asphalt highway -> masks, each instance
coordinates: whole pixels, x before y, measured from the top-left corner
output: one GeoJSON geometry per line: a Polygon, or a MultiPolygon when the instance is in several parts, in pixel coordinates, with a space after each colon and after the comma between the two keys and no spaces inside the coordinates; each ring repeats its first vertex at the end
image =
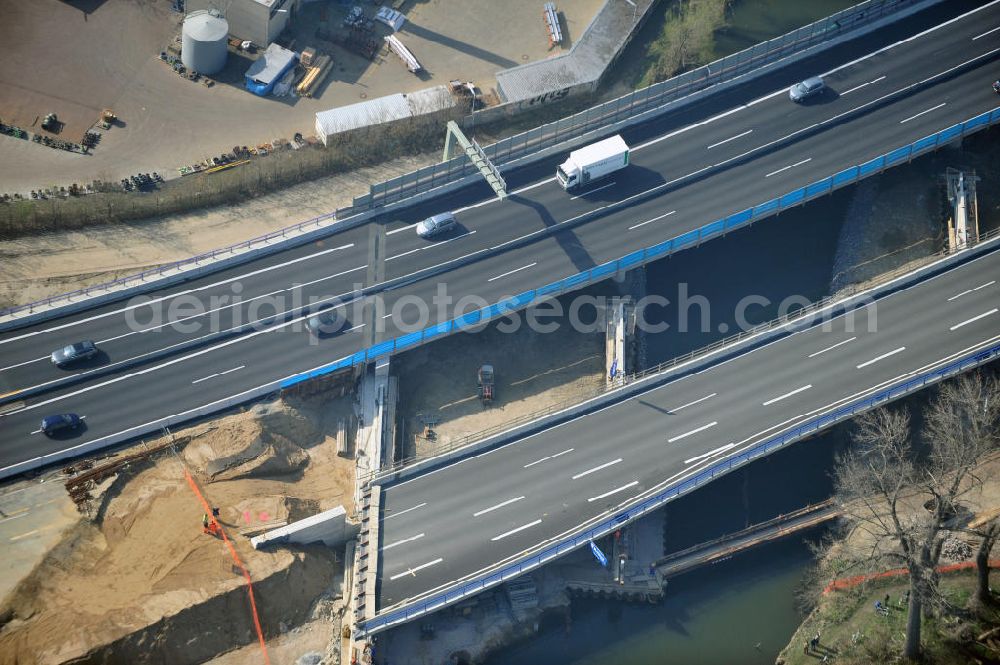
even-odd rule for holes
{"type": "MultiPolygon", "coordinates": [[[[787,99],[786,85],[803,71],[778,71],[766,82],[733,91],[624,133],[634,150],[631,167],[582,195],[567,195],[551,178],[557,159],[507,175],[513,194],[503,204],[485,198],[485,186],[476,186],[307,245],[124,303],[114,303],[0,335],[0,396],[77,375],[81,382],[22,400],[0,416],[0,467],[132,429],[342,358],[372,343],[411,331],[413,299],[429,299],[443,283],[455,300],[466,296],[465,311],[548,283],[656,243],[814,181],[998,105],[990,89],[1000,42],[1000,5],[994,5],[852,64],[860,55],[848,46],[822,56],[830,92],[808,105],[795,105],[787,99]],[[105,353],[73,371],[56,370],[46,358],[53,349],[80,339],[95,339],[105,353]],[[452,235],[432,242],[417,238],[411,227],[418,220],[441,209],[456,210],[461,227],[452,235]],[[47,439],[35,431],[42,415],[73,411],[85,417],[86,428],[65,439],[47,439]],[[321,340],[307,333],[301,319],[323,303],[337,303],[344,329],[321,340]],[[361,287],[387,288],[379,297],[385,309],[376,312],[372,297],[349,303],[361,287]],[[220,331],[232,331],[224,339],[212,337],[220,331]]],[[[459,303],[432,312],[425,325],[452,317],[459,303]]]]}
{"type": "Polygon", "coordinates": [[[380,613],[492,570],[612,516],[634,502],[715,463],[827,412],[1000,341],[1000,250],[885,297],[849,314],[798,332],[659,387],[479,455],[383,488],[380,533],[380,613]]]}

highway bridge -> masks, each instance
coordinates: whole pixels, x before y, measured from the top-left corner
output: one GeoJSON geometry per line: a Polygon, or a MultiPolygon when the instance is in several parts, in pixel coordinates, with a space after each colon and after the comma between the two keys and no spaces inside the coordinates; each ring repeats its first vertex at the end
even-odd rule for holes
{"type": "Polygon", "coordinates": [[[841,314],[720,361],[699,364],[673,380],[640,386],[629,398],[606,400],[575,416],[440,467],[381,487],[379,534],[379,614],[366,625],[373,632],[462,598],[541,564],[749,461],[857,413],[905,394],[947,374],[988,361],[1000,352],[1000,251],[994,251],[873,300],[865,300],[841,314]]]}
{"type": "MultiPolygon", "coordinates": [[[[108,304],[3,333],[0,337],[0,400],[6,403],[0,421],[0,473],[7,474],[42,456],[89,449],[147,431],[153,423],[181,420],[235,403],[271,386],[410,331],[413,313],[402,306],[416,298],[429,303],[442,283],[453,297],[477,296],[484,305],[565,278],[743,211],[935,132],[994,109],[997,99],[990,90],[1000,43],[1000,9],[994,2],[925,32],[888,44],[861,58],[849,42],[794,68],[773,73],[764,81],[719,94],[624,132],[634,151],[630,169],[585,194],[567,195],[550,175],[557,159],[505,175],[513,190],[504,203],[487,198],[485,187],[471,187],[329,237],[134,300],[108,304]],[[81,339],[97,340],[105,355],[71,373],[54,368],[47,359],[50,350],[81,339]],[[418,238],[412,228],[417,219],[442,210],[456,210],[461,228],[451,237],[431,242],[418,238]],[[43,415],[70,411],[85,417],[85,430],[67,439],[47,439],[37,431],[43,415]],[[324,302],[344,315],[343,332],[318,340],[304,329],[303,319],[324,302]],[[785,85],[817,70],[826,75],[830,93],[806,105],[792,104],[785,85]]],[[[429,326],[455,317],[455,305],[430,313],[429,326]]],[[[944,3],[955,13],[976,3],[944,3]]]]}

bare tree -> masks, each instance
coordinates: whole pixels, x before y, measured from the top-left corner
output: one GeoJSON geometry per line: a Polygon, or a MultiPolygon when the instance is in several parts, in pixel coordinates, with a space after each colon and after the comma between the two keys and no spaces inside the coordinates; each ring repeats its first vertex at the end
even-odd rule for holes
{"type": "MultiPolygon", "coordinates": [[[[997,447],[998,425],[1000,418],[1000,385],[995,377],[976,372],[947,383],[941,387],[939,396],[929,408],[927,420],[928,434],[938,442],[935,449],[949,455],[957,464],[967,457],[978,459],[997,447]]],[[[978,516],[967,526],[957,530],[976,535],[981,539],[976,558],[977,570],[977,588],[971,602],[984,605],[990,600],[989,583],[989,555],[1000,533],[1000,510],[994,509],[978,516]]]]}
{"type": "Polygon", "coordinates": [[[974,472],[983,454],[993,447],[997,400],[987,397],[996,386],[975,373],[944,385],[926,410],[923,446],[915,446],[911,435],[909,413],[904,409],[879,408],[857,419],[853,450],[838,458],[834,472],[837,499],[853,523],[855,547],[851,555],[858,563],[879,566],[903,564],[908,570],[910,589],[904,656],[913,660],[919,656],[921,615],[940,605],[936,569],[944,543],[955,527],[961,499],[981,482],[974,472]]]}

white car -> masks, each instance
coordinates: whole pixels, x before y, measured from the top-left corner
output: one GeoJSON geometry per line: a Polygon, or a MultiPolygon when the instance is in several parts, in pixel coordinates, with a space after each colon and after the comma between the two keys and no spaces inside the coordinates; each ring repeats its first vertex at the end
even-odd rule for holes
{"type": "Polygon", "coordinates": [[[449,213],[441,213],[428,218],[420,222],[416,226],[416,232],[419,237],[424,238],[430,238],[445,232],[453,228],[457,225],[457,221],[453,214],[449,213]]]}

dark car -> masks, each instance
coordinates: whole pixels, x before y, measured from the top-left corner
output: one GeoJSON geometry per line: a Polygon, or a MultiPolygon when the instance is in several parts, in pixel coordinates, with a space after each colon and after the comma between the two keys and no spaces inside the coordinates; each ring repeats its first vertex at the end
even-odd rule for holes
{"type": "Polygon", "coordinates": [[[992,85],[992,88],[995,93],[1000,94],[1000,80],[996,80],[992,85]]]}
{"type": "Polygon", "coordinates": [[[82,419],[76,414],[70,413],[46,416],[42,421],[40,428],[43,433],[50,436],[64,430],[70,429],[75,430],[81,425],[82,419]]]}
{"type": "Polygon", "coordinates": [[[95,357],[100,352],[94,342],[89,340],[84,340],[58,349],[51,354],[51,359],[52,363],[60,367],[68,365],[95,357]]]}
{"type": "Polygon", "coordinates": [[[789,90],[789,96],[791,100],[798,103],[815,96],[821,93],[825,88],[825,84],[822,78],[818,77],[811,77],[792,86],[789,90]]]}
{"type": "Polygon", "coordinates": [[[306,327],[309,332],[317,336],[331,335],[340,331],[344,326],[346,322],[338,313],[333,305],[327,305],[320,308],[320,311],[306,319],[306,327]]]}

